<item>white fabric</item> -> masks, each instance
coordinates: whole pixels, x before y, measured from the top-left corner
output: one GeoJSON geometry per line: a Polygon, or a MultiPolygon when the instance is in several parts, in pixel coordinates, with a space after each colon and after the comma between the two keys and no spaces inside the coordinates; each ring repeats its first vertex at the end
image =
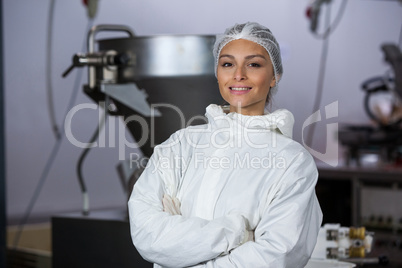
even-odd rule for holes
{"type": "Polygon", "coordinates": [[[299,144],[290,138],[293,124],[293,116],[289,111],[279,110],[265,116],[246,116],[234,113],[225,114],[220,106],[210,105],[207,109],[208,124],[186,128],[175,133],[165,142],[155,148],[154,153],[142,175],[135,185],[128,204],[132,239],[138,251],[146,260],[155,263],[154,267],[271,267],[278,268],[285,267],[296,268],[305,266],[314,248],[321,223],[322,215],[315,193],[315,185],[317,181],[317,170],[311,155],[299,144]],[[162,199],[165,194],[178,198],[181,203],[181,215],[173,215],[163,211],[162,199]],[[254,242],[242,243],[249,229],[254,231],[254,242]]]}

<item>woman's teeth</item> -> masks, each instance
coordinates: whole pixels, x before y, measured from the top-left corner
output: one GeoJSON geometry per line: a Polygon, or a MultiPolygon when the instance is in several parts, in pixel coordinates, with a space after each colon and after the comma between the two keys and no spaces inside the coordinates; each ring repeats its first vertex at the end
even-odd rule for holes
{"type": "Polygon", "coordinates": [[[237,91],[244,91],[249,90],[252,88],[246,87],[232,87],[229,89],[237,91]]]}

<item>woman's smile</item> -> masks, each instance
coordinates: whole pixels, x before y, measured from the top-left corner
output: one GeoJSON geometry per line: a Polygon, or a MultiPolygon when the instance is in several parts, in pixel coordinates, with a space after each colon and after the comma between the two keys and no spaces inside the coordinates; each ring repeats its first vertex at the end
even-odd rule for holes
{"type": "Polygon", "coordinates": [[[244,86],[236,86],[238,85],[234,86],[229,87],[229,88],[231,92],[231,94],[235,94],[237,95],[242,94],[246,94],[252,90],[252,87],[244,86]]]}

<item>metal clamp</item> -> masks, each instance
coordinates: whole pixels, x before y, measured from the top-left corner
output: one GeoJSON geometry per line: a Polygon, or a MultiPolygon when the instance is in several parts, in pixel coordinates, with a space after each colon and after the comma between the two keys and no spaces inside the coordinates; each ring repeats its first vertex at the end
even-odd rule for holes
{"type": "MultiPolygon", "coordinates": [[[[88,32],[87,41],[87,45],[88,53],[90,54],[94,53],[95,47],[95,37],[97,33],[104,31],[108,31],[125,32],[131,37],[135,36],[134,32],[128,27],[123,25],[97,25],[93,27],[92,27],[90,31],[88,32]]],[[[89,88],[91,88],[95,87],[96,83],[96,71],[94,66],[89,66],[88,71],[88,84],[89,88]]]]}

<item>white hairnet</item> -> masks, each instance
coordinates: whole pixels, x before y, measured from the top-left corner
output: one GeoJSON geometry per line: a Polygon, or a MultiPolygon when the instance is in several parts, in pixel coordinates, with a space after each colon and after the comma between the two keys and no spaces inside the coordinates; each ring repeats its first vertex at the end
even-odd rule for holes
{"type": "Polygon", "coordinates": [[[248,40],[256,43],[260,45],[265,48],[269,55],[273,66],[274,74],[276,79],[276,83],[270,92],[274,94],[277,90],[278,84],[282,76],[283,71],[280,51],[280,47],[275,38],[269,29],[257,23],[253,22],[249,22],[242,24],[236,24],[232,27],[227,29],[226,30],[223,35],[217,35],[213,50],[213,54],[215,58],[215,74],[216,76],[218,62],[220,53],[223,47],[230,42],[235,40],[242,39],[248,40]]]}

